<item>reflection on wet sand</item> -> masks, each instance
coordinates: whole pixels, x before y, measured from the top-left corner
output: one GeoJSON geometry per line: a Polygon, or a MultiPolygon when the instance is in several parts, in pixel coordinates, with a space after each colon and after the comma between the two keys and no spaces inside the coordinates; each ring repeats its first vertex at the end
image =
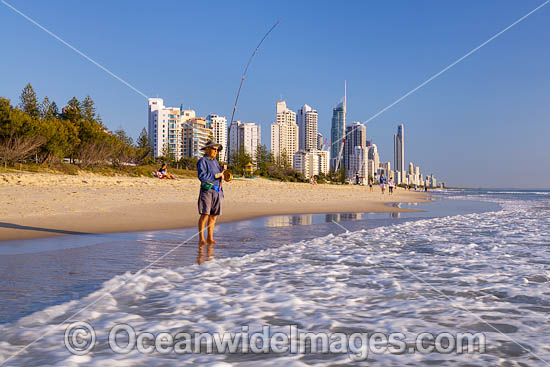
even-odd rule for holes
{"type": "MultiPolygon", "coordinates": [[[[319,221],[318,218],[314,220],[314,215],[309,214],[305,215],[282,215],[274,216],[266,218],[265,225],[268,227],[286,227],[298,225],[310,225],[316,223],[323,223],[323,220],[319,221]]],[[[333,213],[331,214],[326,214],[324,219],[324,223],[338,222],[343,221],[359,220],[363,219],[363,213],[333,213]]]]}
{"type": "Polygon", "coordinates": [[[199,243],[198,249],[197,260],[197,264],[201,265],[200,264],[204,263],[204,261],[211,261],[214,255],[213,246],[210,242],[206,245],[202,244],[199,243]],[[206,254],[205,251],[205,246],[206,248],[206,254]]]}
{"type": "MultiPolygon", "coordinates": [[[[400,213],[398,212],[390,212],[390,218],[400,218],[400,213]]],[[[393,203],[391,206],[395,208],[401,208],[401,203],[393,203]]]]}
{"type": "Polygon", "coordinates": [[[329,214],[326,214],[325,219],[325,223],[334,222],[346,221],[355,220],[361,220],[363,217],[363,213],[333,213],[329,214]]]}
{"type": "Polygon", "coordinates": [[[266,219],[266,226],[271,227],[284,227],[296,225],[312,225],[312,215],[281,215],[277,216],[270,217],[266,219]]]}

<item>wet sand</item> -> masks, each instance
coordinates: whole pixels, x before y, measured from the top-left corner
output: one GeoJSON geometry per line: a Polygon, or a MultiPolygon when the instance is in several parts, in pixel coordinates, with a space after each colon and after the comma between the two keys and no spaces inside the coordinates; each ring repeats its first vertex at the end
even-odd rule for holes
{"type": "MultiPolygon", "coordinates": [[[[89,174],[76,176],[32,173],[0,174],[0,240],[23,239],[71,234],[118,232],[179,228],[195,226],[198,218],[197,209],[198,179],[161,180],[142,177],[109,177],[89,174]]],[[[398,190],[391,196],[382,194],[377,186],[371,194],[368,187],[345,185],[312,185],[304,183],[286,183],[257,178],[253,179],[236,179],[224,185],[225,198],[220,223],[269,215],[350,212],[383,212],[410,211],[386,205],[395,202],[423,202],[429,198],[423,193],[398,190]]]]}

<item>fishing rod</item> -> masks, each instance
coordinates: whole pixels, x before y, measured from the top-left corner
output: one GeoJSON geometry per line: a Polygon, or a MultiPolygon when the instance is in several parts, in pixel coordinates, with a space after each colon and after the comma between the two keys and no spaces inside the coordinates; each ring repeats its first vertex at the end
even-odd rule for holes
{"type": "Polygon", "coordinates": [[[227,139],[226,156],[226,160],[229,161],[229,157],[230,149],[229,151],[230,141],[230,129],[233,122],[241,90],[249,67],[254,57],[258,51],[260,47],[264,41],[268,36],[280,22],[279,19],[267,32],[263,37],[252,53],[244,70],[239,87],[237,93],[230,122],[228,129],[227,139]]]}

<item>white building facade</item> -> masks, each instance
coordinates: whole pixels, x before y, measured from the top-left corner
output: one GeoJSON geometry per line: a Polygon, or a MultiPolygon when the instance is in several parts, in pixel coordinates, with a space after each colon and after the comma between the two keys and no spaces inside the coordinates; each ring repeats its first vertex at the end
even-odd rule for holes
{"type": "Polygon", "coordinates": [[[376,144],[371,144],[373,145],[368,146],[368,160],[373,162],[368,164],[368,176],[373,177],[371,178],[376,179],[378,174],[378,171],[380,163],[380,159],[376,144]]]}
{"type": "Polygon", "coordinates": [[[206,118],[206,127],[212,130],[213,141],[223,146],[223,149],[219,153],[218,158],[220,162],[226,162],[227,142],[227,120],[225,117],[219,116],[215,114],[209,114],[206,118]]]}
{"type": "Polygon", "coordinates": [[[183,137],[182,152],[184,157],[192,157],[199,158],[203,156],[204,152],[202,149],[208,141],[213,139],[212,137],[213,133],[212,129],[207,128],[207,126],[205,118],[194,118],[187,121],[183,126],[183,137]]]}
{"type": "Polygon", "coordinates": [[[257,147],[261,144],[261,133],[260,126],[251,122],[247,123],[243,123],[239,121],[234,121],[229,128],[229,148],[230,156],[233,154],[242,152],[250,155],[254,163],[256,160],[257,147]]]}
{"type": "Polygon", "coordinates": [[[306,104],[300,108],[297,113],[297,123],[299,130],[299,150],[303,150],[308,151],[317,149],[321,149],[318,146],[318,114],[316,110],[312,109],[309,105],[306,104]]]}
{"type": "Polygon", "coordinates": [[[358,176],[362,180],[366,181],[368,179],[369,171],[369,167],[368,150],[366,147],[356,146],[354,149],[352,154],[348,156],[348,163],[349,169],[345,172],[347,173],[347,177],[353,180],[358,176]]]}
{"type": "Polygon", "coordinates": [[[285,101],[278,101],[276,109],[276,123],[271,125],[271,151],[275,159],[278,160],[283,158],[286,159],[289,165],[293,166],[293,156],[299,149],[299,128],[296,122],[296,113],[287,108],[285,101]]]}
{"type": "Polygon", "coordinates": [[[296,171],[300,172],[307,178],[320,174],[320,173],[327,174],[329,173],[329,169],[330,155],[329,151],[325,151],[313,150],[310,151],[300,150],[293,155],[293,166],[296,171]]]}
{"type": "Polygon", "coordinates": [[[179,160],[184,156],[183,141],[183,128],[187,122],[195,117],[195,110],[183,110],[182,108],[168,107],[164,106],[163,98],[148,98],[148,134],[152,145],[153,153],[155,158],[168,154],[172,155],[175,159],[179,160]]]}

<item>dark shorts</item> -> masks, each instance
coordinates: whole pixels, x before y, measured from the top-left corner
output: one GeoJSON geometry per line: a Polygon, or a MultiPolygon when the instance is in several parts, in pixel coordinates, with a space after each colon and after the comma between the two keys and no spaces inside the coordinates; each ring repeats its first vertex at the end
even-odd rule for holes
{"type": "Polygon", "coordinates": [[[199,214],[212,215],[216,215],[216,216],[221,214],[221,210],[222,192],[218,193],[215,189],[208,190],[208,191],[201,188],[198,200],[198,208],[199,214]]]}

